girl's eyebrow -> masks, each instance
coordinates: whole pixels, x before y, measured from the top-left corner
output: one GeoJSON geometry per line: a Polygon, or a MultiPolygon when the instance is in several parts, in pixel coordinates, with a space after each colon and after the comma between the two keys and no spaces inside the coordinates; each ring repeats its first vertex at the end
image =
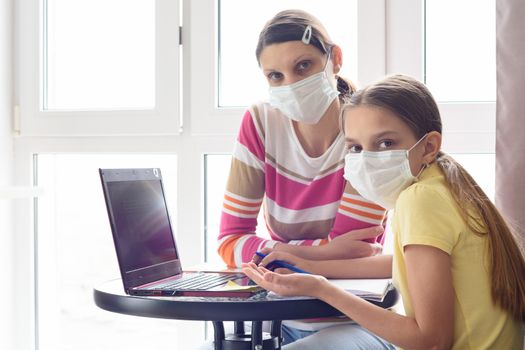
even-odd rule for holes
{"type": "MultiPolygon", "coordinates": [[[[378,139],[387,136],[395,136],[399,135],[399,133],[395,131],[383,131],[381,132],[371,136],[372,139],[378,139]]],[[[345,137],[345,141],[349,143],[358,143],[358,141],[348,137],[345,137]]]]}

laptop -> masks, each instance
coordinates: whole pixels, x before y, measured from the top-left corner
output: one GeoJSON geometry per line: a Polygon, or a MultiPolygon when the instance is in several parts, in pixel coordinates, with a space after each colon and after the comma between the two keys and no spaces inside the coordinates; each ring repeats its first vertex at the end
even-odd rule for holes
{"type": "Polygon", "coordinates": [[[124,289],[127,294],[146,296],[180,296],[247,297],[263,290],[255,286],[243,273],[219,272],[183,272],[167,206],[161,172],[159,168],[148,168],[144,169],[99,169],[102,186],[124,289]]]}

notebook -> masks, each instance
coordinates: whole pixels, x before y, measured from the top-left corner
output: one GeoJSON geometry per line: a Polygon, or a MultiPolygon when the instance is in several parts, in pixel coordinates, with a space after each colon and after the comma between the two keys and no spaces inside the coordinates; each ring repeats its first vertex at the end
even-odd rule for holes
{"type": "Polygon", "coordinates": [[[183,272],[166,201],[161,171],[157,168],[147,168],[145,169],[99,169],[100,176],[119,266],[125,292],[131,295],[154,296],[198,296],[221,297],[247,297],[263,290],[256,286],[242,273],[210,272],[183,272]]]}

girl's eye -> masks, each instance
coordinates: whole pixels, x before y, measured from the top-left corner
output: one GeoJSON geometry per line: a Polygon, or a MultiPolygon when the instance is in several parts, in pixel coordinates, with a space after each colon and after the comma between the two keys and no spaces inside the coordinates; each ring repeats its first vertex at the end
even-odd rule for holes
{"type": "Polygon", "coordinates": [[[380,142],[379,143],[379,149],[386,149],[390,148],[394,146],[394,142],[391,140],[384,140],[380,142]]]}
{"type": "Polygon", "coordinates": [[[282,73],[276,72],[269,72],[271,73],[267,74],[267,78],[271,81],[279,81],[283,77],[282,73]]]}
{"type": "Polygon", "coordinates": [[[348,145],[346,146],[349,153],[360,153],[362,151],[362,147],[358,145],[348,145]]]}

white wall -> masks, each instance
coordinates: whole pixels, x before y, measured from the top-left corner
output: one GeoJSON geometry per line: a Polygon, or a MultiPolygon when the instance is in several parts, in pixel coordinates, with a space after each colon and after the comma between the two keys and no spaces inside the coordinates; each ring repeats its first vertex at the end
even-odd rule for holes
{"type": "MultiPolygon", "coordinates": [[[[13,49],[12,34],[12,0],[0,0],[0,126],[0,187],[12,185],[13,177],[13,141],[11,132],[12,98],[13,87],[12,82],[12,53],[13,49]]],[[[11,285],[13,281],[13,238],[12,201],[0,199],[0,262],[3,286],[11,285]]],[[[14,319],[13,300],[13,294],[6,288],[0,288],[0,339],[0,349],[14,349],[12,324],[14,319]]]]}

